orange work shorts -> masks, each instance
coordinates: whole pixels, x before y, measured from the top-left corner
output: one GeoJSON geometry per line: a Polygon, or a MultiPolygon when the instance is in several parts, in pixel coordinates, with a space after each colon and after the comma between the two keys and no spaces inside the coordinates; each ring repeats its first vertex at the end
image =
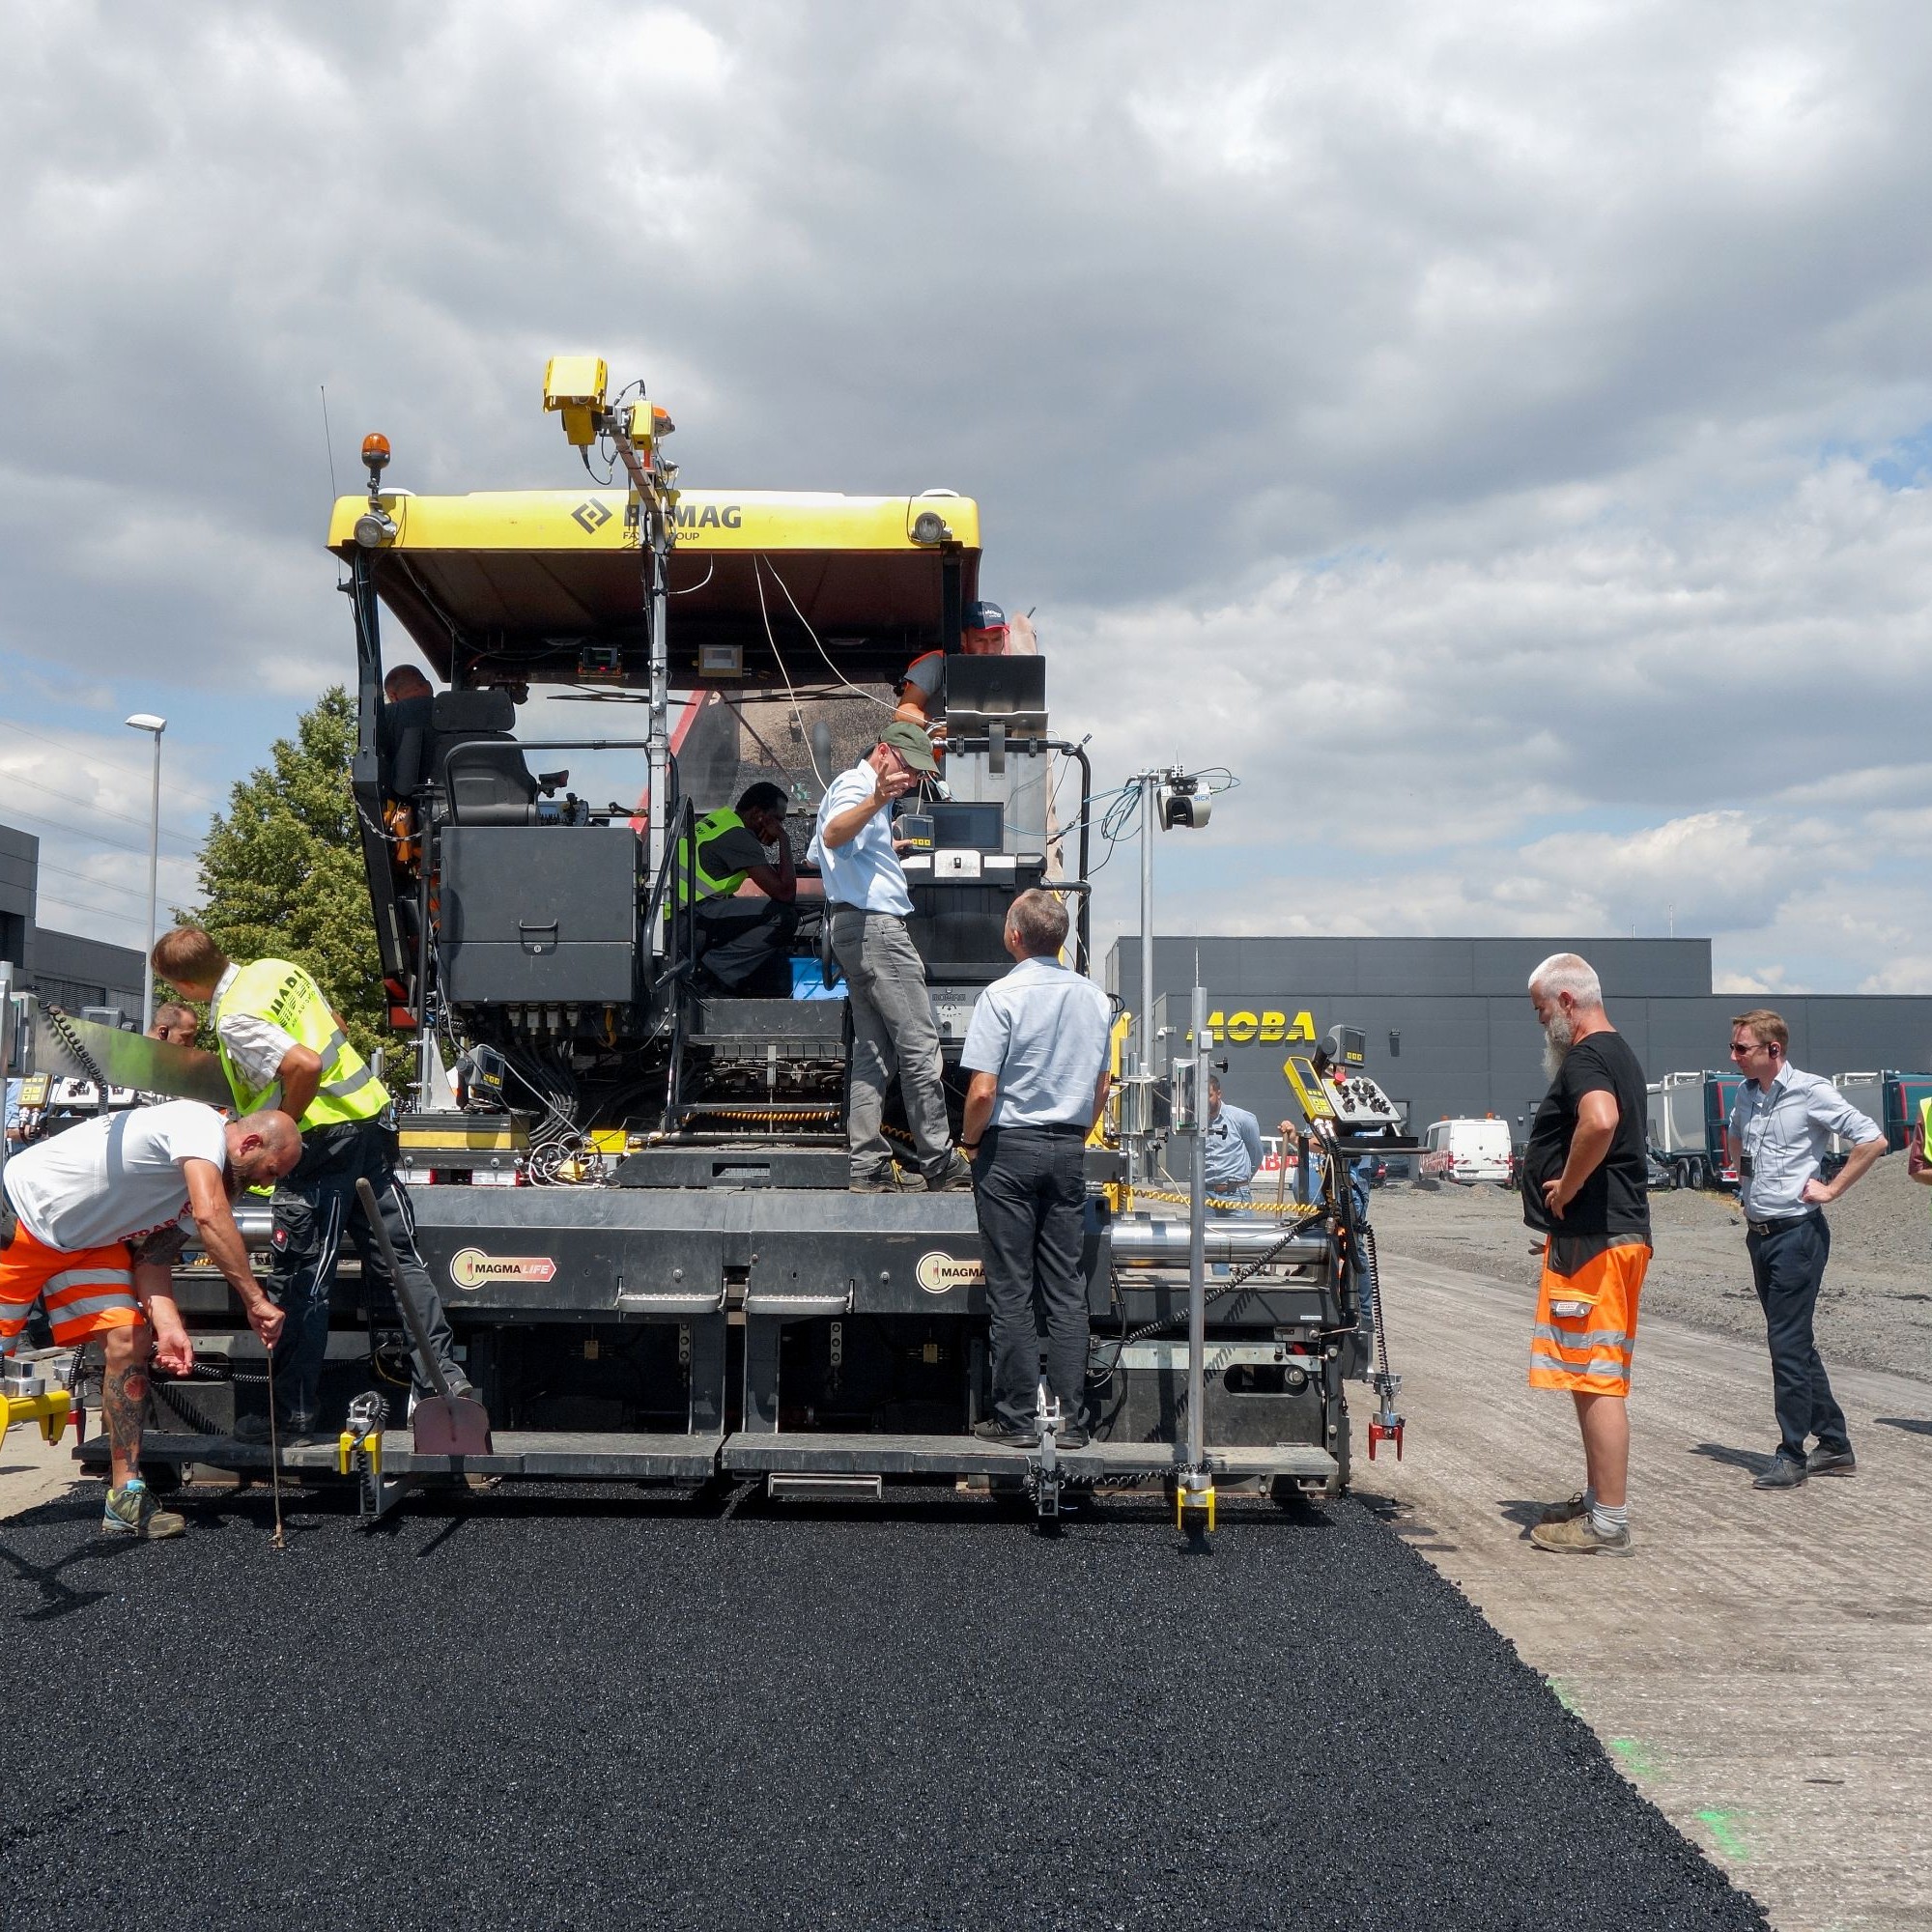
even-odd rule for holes
{"type": "Polygon", "coordinates": [[[43,1246],[21,1225],[0,1258],[0,1352],[11,1351],[37,1298],[43,1295],[55,1344],[64,1347],[75,1346],[111,1329],[136,1325],[144,1320],[132,1289],[132,1258],[125,1242],[77,1251],[62,1251],[43,1246]]]}
{"type": "Polygon", "coordinates": [[[1547,1255],[1541,1278],[1528,1380],[1532,1387],[1621,1396],[1629,1393],[1640,1292],[1652,1251],[1646,1244],[1611,1246],[1568,1277],[1551,1271],[1547,1255]],[[1581,1312],[1557,1313],[1554,1305],[1581,1304],[1581,1312]]]}

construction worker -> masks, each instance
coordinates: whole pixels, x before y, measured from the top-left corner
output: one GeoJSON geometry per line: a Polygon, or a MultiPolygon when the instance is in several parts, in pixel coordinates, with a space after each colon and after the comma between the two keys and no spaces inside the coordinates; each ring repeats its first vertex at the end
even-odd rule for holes
{"type": "Polygon", "coordinates": [[[163,1002],[155,1009],[154,1019],[146,1037],[166,1043],[194,1046],[198,1034],[198,1019],[192,1009],[177,1002],[163,1002]]]}
{"type": "Polygon", "coordinates": [[[905,925],[913,905],[890,830],[890,806],[937,769],[930,743],[918,724],[895,719],[867,756],[834,780],[821,803],[808,858],[821,867],[833,952],[847,984],[853,1036],[846,1108],[851,1189],[863,1193],[895,1191],[897,1175],[881,1128],[886,1091],[896,1070],[921,1169],[928,1191],[970,1191],[971,1171],[950,1143],[940,1050],[922,960],[905,925]]]}
{"type": "Polygon", "coordinates": [[[1627,1553],[1631,1548],[1627,1495],[1629,1431],[1627,1405],[1640,1292],[1652,1250],[1647,1196],[1646,1091],[1642,1066],[1605,1012],[1598,975],[1579,955],[1560,952],[1538,965],[1527,985],[1546,1040],[1545,1063],[1552,1084],[1538,1109],[1521,1164],[1524,1220],[1547,1236],[1529,1373],[1530,1386],[1571,1392],[1586,1455],[1584,1491],[1545,1510],[1530,1534],[1535,1547],[1559,1553],[1627,1553]]]}
{"type": "MultiPolygon", "coordinates": [[[[189,998],[209,1004],[221,1066],[242,1116],[275,1105],[298,1119],[302,1142],[301,1162],[274,1192],[272,1296],[290,1319],[273,1353],[272,1389],[278,1438],[291,1446],[317,1439],[320,1377],[327,1350],[330,1287],[344,1231],[355,1240],[365,1277],[397,1293],[355,1190],[358,1179],[370,1181],[381,1217],[453,1394],[475,1395],[454,1354],[449,1323],[413,1240],[413,1215],[394,1170],[392,1137],[381,1122],[391,1096],[353,1047],[313,978],[291,962],[267,957],[238,968],[204,930],[185,924],[162,936],[153,951],[153,967],[189,998]]],[[[264,1415],[238,1422],[238,1440],[267,1440],[270,1420],[264,1415]]],[[[412,1351],[416,1397],[435,1392],[428,1365],[412,1351]]]]}
{"type": "Polygon", "coordinates": [[[1852,1476],[1857,1466],[1842,1410],[1833,1396],[1812,1333],[1815,1306],[1831,1247],[1830,1227],[1821,1209],[1847,1192],[1888,1150],[1884,1131],[1824,1078],[1801,1072],[1788,1063],[1788,1028],[1779,1013],[1754,1009],[1732,1019],[1731,1057],[1743,1077],[1727,1126],[1739,1150],[1739,1206],[1747,1221],[1747,1249],[1766,1323],[1780,1443],[1752,1487],[1765,1490],[1792,1490],[1812,1475],[1852,1476]],[[1853,1144],[1843,1167],[1830,1183],[1821,1177],[1822,1160],[1833,1134],[1853,1144]]]}
{"type": "MultiPolygon", "coordinates": [[[[960,654],[968,656],[1037,655],[1038,646],[1031,624],[1024,615],[1009,620],[999,605],[977,601],[964,608],[960,654]]],[[[947,652],[934,649],[914,660],[897,685],[895,718],[925,729],[942,728],[946,708],[947,652]]]]}
{"type": "Polygon", "coordinates": [[[695,901],[694,923],[698,990],[763,998],[791,997],[790,944],[797,925],[797,882],[790,845],[785,836],[786,796],[777,784],[762,781],[747,788],[735,805],[697,818],[690,838],[679,839],[673,867],[677,904],[695,901]],[[756,895],[739,894],[748,882],[756,889],[756,895]],[[766,850],[776,843],[776,864],[766,850]]]}
{"type": "Polygon", "coordinates": [[[0,1174],[0,1350],[10,1353],[37,1298],[43,1298],[56,1346],[79,1349],[99,1337],[105,1359],[102,1405],[112,1464],[101,1530],[150,1539],[178,1536],[185,1525],[178,1514],[157,1511],[139,1474],[150,1354],[172,1374],[186,1374],[194,1354],[173,1295],[171,1265],[185,1242],[184,1215],[191,1217],[207,1255],[235,1290],[257,1335],[272,1346],[284,1318],[255,1279],[229,1205],[233,1191],[274,1182],[297,1166],[302,1145],[291,1119],[272,1109],[228,1124],[215,1109],[194,1101],[177,1100],[88,1121],[14,1155],[0,1174]]]}
{"type": "Polygon", "coordinates": [[[1016,896],[1009,910],[1002,937],[1016,967],[979,996],[964,1043],[960,1065],[971,1073],[959,1149],[974,1157],[973,1178],[990,1322],[992,1414],[973,1433],[995,1443],[1027,1447],[1040,1439],[1037,1394],[1041,1376],[1040,1324],[1046,1332],[1045,1379],[1062,1416],[1055,1439],[1065,1447],[1081,1447],[1089,1440],[1085,1397],[1090,1332],[1082,1257],[1085,1204],[1085,1143],[1103,1113],[1110,1082],[1108,1060],[1112,1014],[1104,993],[1060,961],[1069,923],[1065,905],[1051,893],[1035,888],[1016,896]]]}

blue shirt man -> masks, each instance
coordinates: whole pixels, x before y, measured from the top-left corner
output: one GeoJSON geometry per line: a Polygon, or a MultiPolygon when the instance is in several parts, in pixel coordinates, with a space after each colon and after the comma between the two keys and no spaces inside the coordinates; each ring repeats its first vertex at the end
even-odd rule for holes
{"type": "Polygon", "coordinates": [[[1770,1490],[1794,1489],[1813,1474],[1850,1476],[1857,1468],[1842,1411],[1833,1397],[1813,1335],[1813,1316],[1832,1239],[1822,1208],[1841,1196],[1887,1151],[1884,1133],[1825,1081],[1788,1065],[1788,1028],[1776,1011],[1756,1009],[1733,1018],[1731,1056],[1745,1077],[1728,1123],[1740,1154],[1740,1202],[1747,1223],[1747,1245],[1758,1299],[1765,1313],[1781,1442],[1753,1487],[1770,1490]],[[1820,1179],[1821,1162],[1833,1133],[1854,1143],[1843,1169],[1830,1184],[1820,1179]],[[1818,1445],[1806,1455],[1806,1440],[1814,1435],[1818,1445]]]}
{"type": "Polygon", "coordinates": [[[1210,1075],[1208,1086],[1208,1122],[1205,1131],[1207,1191],[1211,1195],[1240,1199],[1250,1198],[1252,1178],[1263,1160],[1263,1148],[1257,1119],[1252,1113],[1224,1101],[1219,1075],[1210,1075]]]}
{"type": "Polygon", "coordinates": [[[821,867],[831,949],[847,985],[853,1035],[846,1119],[852,1191],[864,1193],[893,1192],[898,1177],[881,1128],[886,1090],[896,1075],[927,1191],[967,1191],[972,1174],[951,1144],[939,1042],[922,959],[906,926],[913,905],[890,833],[890,806],[938,769],[928,740],[916,724],[894,720],[867,757],[833,781],[820,805],[808,857],[821,867]]]}
{"type": "Polygon", "coordinates": [[[1009,910],[1003,940],[1016,967],[979,997],[962,1050],[961,1065],[971,1075],[959,1146],[974,1158],[973,1177],[991,1333],[992,1413],[974,1433],[992,1442],[1026,1447],[1038,1440],[1037,1397],[1042,1356],[1034,1313],[1037,1300],[1046,1326],[1045,1380],[1063,1420],[1055,1440],[1071,1448],[1087,1441],[1085,1400],[1089,1326],[1083,1252],[1086,1140],[1105,1108],[1111,1010],[1100,989],[1058,961],[1069,926],[1065,908],[1052,894],[1036,888],[1017,896],[1009,910]]]}

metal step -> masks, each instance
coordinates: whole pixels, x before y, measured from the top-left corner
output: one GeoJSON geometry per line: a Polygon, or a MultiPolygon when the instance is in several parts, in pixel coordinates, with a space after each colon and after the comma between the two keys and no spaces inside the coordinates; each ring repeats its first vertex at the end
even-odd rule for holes
{"type": "MultiPolygon", "coordinates": [[[[727,1473],[818,1472],[893,1475],[1019,1474],[1039,1458],[1037,1451],[986,1443],[973,1436],[807,1434],[761,1435],[739,1433],[725,1438],[721,1463],[727,1473]]],[[[1325,1482],[1336,1474],[1335,1458],[1313,1444],[1208,1448],[1207,1462],[1215,1474],[1280,1477],[1325,1482]]],[[[1058,1460],[1069,1476],[1094,1481],[1162,1473],[1177,1467],[1179,1453],[1172,1443],[1094,1442],[1082,1449],[1060,1450],[1058,1460]]]]}
{"type": "MultiPolygon", "coordinates": [[[[384,1433],[383,1462],[386,1475],[477,1474],[536,1479],[571,1479],[698,1483],[716,1475],[723,1435],[696,1435],[576,1432],[495,1432],[491,1454],[465,1458],[415,1454],[407,1427],[384,1433]]],[[[215,1435],[151,1434],[143,1441],[142,1461],[202,1464],[238,1472],[269,1469],[269,1448],[215,1435]]],[[[282,1450],[282,1467],[306,1474],[337,1471],[337,1447],[331,1442],[282,1450]]],[[[105,1466],[109,1453],[104,1436],[95,1436],[80,1448],[79,1459],[84,1467],[105,1466]]]]}

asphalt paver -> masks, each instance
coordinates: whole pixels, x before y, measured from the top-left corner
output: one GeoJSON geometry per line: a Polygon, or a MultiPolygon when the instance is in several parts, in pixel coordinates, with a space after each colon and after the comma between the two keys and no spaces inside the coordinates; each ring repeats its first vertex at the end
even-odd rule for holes
{"type": "Polygon", "coordinates": [[[486,1494],[421,1498],[368,1530],[334,1496],[297,1494],[285,1552],[271,1549],[265,1494],[191,1492],[185,1538],[148,1546],[96,1540],[97,1490],[0,1525],[0,1597],[14,1687],[35,1693],[11,1745],[7,1888],[15,1906],[55,1910],[64,1927],[462,1927],[1140,1928],[1160,1926],[1763,1928],[1763,1915],[1619,1776],[1595,1740],[1466,1602],[1364,1508],[1227,1504],[1211,1539],[1182,1538],[1156,1500],[1098,1500],[1047,1535],[992,1502],[920,1490],[862,1511],[767,1502],[748,1492],[685,1499],[505,1488],[486,1494]]]}

